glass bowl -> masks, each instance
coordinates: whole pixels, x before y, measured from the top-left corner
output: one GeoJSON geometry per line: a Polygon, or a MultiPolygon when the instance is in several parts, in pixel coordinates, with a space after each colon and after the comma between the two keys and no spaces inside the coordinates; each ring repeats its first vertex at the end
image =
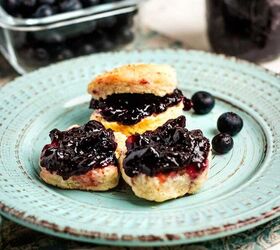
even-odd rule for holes
{"type": "Polygon", "coordinates": [[[53,15],[53,16],[41,18],[28,18],[24,19],[11,16],[0,6],[0,49],[3,54],[18,73],[23,74],[40,67],[55,62],[70,58],[97,52],[113,50],[122,46],[132,41],[134,37],[133,30],[133,18],[137,10],[137,0],[125,0],[116,2],[103,4],[75,11],[53,15]]]}

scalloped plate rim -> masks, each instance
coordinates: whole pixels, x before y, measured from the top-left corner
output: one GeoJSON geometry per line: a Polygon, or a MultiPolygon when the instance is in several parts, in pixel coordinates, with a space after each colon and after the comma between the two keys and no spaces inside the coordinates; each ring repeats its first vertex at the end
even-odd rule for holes
{"type": "Polygon", "coordinates": [[[154,242],[134,241],[128,242],[130,241],[118,241],[99,239],[95,239],[89,238],[82,236],[75,236],[66,233],[62,231],[61,232],[57,232],[48,228],[45,228],[39,225],[28,222],[20,218],[14,217],[13,215],[4,212],[0,210],[0,215],[22,226],[29,228],[38,232],[47,234],[65,239],[83,242],[88,243],[112,246],[129,246],[146,247],[167,246],[171,246],[183,244],[195,243],[205,241],[218,239],[224,237],[233,235],[251,229],[255,227],[260,226],[280,216],[280,210],[272,216],[268,217],[253,224],[249,224],[241,228],[237,228],[229,231],[224,231],[217,234],[203,236],[203,239],[199,238],[182,239],[178,240],[170,241],[158,241],[154,242]]]}

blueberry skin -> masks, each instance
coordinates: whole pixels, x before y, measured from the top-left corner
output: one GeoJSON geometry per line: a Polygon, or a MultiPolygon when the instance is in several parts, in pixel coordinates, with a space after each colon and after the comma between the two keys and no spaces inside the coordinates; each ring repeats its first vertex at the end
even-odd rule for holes
{"type": "Polygon", "coordinates": [[[66,12],[73,11],[77,10],[82,9],[82,5],[80,1],[78,0],[64,0],[59,4],[61,12],[66,12]]]}
{"type": "Polygon", "coordinates": [[[232,112],[225,112],[227,113],[224,113],[218,118],[217,122],[217,126],[218,130],[222,133],[227,133],[233,136],[239,133],[243,127],[243,122],[242,118],[238,115],[232,112]]]}
{"type": "Polygon", "coordinates": [[[121,38],[120,38],[123,43],[127,43],[131,42],[134,38],[134,34],[133,31],[128,28],[124,28],[120,33],[121,34],[119,34],[121,38]]]}
{"type": "Polygon", "coordinates": [[[101,50],[104,51],[109,51],[113,49],[114,49],[115,46],[114,43],[112,43],[108,38],[104,40],[102,44],[101,50]]]}
{"type": "Polygon", "coordinates": [[[212,147],[216,153],[223,154],[227,153],[233,148],[234,142],[232,138],[229,134],[223,133],[221,133],[217,135],[212,139],[212,147]]]}
{"type": "Polygon", "coordinates": [[[58,44],[63,42],[66,39],[62,36],[64,35],[58,32],[60,31],[52,31],[54,32],[49,32],[46,36],[45,34],[44,41],[47,43],[58,43],[58,44]]]}
{"type": "Polygon", "coordinates": [[[209,93],[205,91],[198,91],[193,95],[191,99],[193,104],[193,108],[196,114],[206,114],[210,112],[213,108],[215,104],[215,100],[213,96],[209,93]]]}
{"type": "Polygon", "coordinates": [[[83,55],[86,54],[90,54],[96,52],[96,49],[91,44],[87,43],[85,44],[83,44],[79,50],[79,54],[83,55]]]}
{"type": "Polygon", "coordinates": [[[73,52],[69,49],[68,48],[64,48],[64,50],[63,48],[57,56],[57,59],[61,61],[62,60],[69,59],[73,57],[74,56],[73,52]]]}
{"type": "Polygon", "coordinates": [[[48,52],[45,48],[36,48],[34,51],[34,58],[40,62],[47,62],[50,58],[50,56],[48,52]]]}
{"type": "Polygon", "coordinates": [[[38,9],[34,12],[33,17],[38,18],[51,16],[55,14],[55,13],[54,9],[49,5],[45,4],[37,8],[38,9]]]}

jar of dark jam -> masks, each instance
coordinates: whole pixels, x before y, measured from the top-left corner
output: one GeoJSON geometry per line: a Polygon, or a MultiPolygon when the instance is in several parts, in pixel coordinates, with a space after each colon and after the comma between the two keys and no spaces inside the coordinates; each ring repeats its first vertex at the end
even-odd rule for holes
{"type": "Polygon", "coordinates": [[[207,0],[207,14],[208,32],[209,40],[213,50],[216,52],[235,56],[252,61],[257,62],[271,60],[280,56],[280,0],[207,0]]]}

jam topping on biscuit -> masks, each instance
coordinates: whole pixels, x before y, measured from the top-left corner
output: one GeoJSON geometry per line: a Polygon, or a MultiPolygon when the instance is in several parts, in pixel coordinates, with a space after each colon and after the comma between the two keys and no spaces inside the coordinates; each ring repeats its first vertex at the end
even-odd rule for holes
{"type": "Polygon", "coordinates": [[[94,168],[101,168],[110,165],[117,165],[117,160],[115,154],[117,144],[112,130],[106,130],[102,124],[96,121],[90,121],[82,126],[72,128],[66,131],[60,131],[56,128],[50,132],[51,143],[44,146],[41,154],[40,161],[41,167],[46,168],[49,172],[58,174],[65,180],[74,175],[81,175],[86,173],[94,168]]]}
{"type": "Polygon", "coordinates": [[[191,178],[195,178],[198,174],[206,168],[207,164],[207,158],[210,148],[209,140],[205,138],[200,130],[195,130],[189,131],[185,128],[186,120],[184,116],[181,116],[175,119],[167,121],[163,126],[159,127],[154,131],[148,131],[143,134],[136,134],[129,137],[126,142],[127,150],[126,156],[123,163],[123,167],[126,174],[130,177],[143,173],[149,176],[156,176],[160,174],[165,174],[180,170],[186,169],[191,178]]]}
{"type": "Polygon", "coordinates": [[[112,122],[118,122],[125,125],[133,125],[139,122],[144,118],[149,116],[153,114],[158,114],[163,112],[167,110],[167,108],[174,106],[181,102],[184,98],[183,94],[179,89],[175,89],[172,94],[168,94],[162,97],[151,94],[114,94],[109,96],[105,99],[96,100],[92,99],[90,104],[90,108],[99,110],[101,114],[107,121],[112,122]]]}

